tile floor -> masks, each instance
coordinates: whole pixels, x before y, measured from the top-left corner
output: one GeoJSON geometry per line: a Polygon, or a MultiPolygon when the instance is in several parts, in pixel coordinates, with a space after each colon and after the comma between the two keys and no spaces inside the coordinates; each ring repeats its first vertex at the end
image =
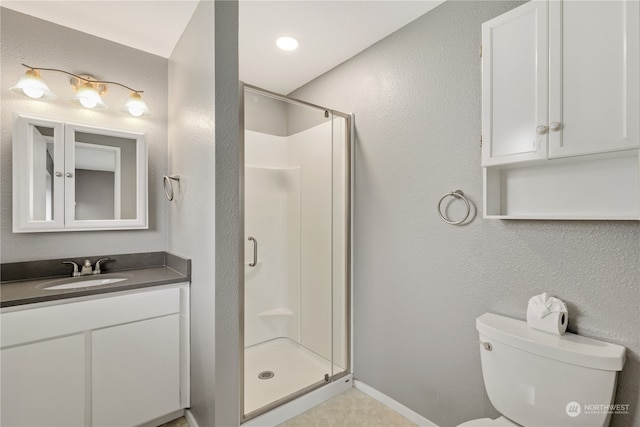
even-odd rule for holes
{"type": "Polygon", "coordinates": [[[158,427],[189,427],[189,425],[184,417],[182,417],[164,424],[158,427]]]}
{"type": "MultiPolygon", "coordinates": [[[[418,426],[371,397],[357,390],[352,388],[296,417],[277,427],[416,427],[418,426]]],[[[189,427],[184,418],[180,418],[160,427],[189,427]]]]}
{"type": "Polygon", "coordinates": [[[352,388],[298,416],[280,425],[279,427],[416,427],[418,426],[378,401],[356,389],[352,388]]]}

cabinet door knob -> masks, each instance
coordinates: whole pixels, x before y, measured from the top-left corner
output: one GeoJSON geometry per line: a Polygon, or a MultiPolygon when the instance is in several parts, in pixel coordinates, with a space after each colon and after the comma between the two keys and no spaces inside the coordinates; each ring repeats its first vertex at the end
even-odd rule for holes
{"type": "Polygon", "coordinates": [[[546,134],[548,130],[547,126],[543,125],[540,125],[536,127],[536,132],[538,135],[542,135],[546,134]]]}
{"type": "Polygon", "coordinates": [[[61,177],[63,176],[62,172],[55,172],[55,176],[57,177],[61,177]]]}
{"type": "Polygon", "coordinates": [[[561,129],[561,125],[559,122],[555,122],[555,121],[550,123],[549,128],[552,131],[557,131],[561,129]]]}
{"type": "Polygon", "coordinates": [[[73,174],[71,173],[66,173],[66,177],[68,178],[72,178],[73,176],[73,174]]]}

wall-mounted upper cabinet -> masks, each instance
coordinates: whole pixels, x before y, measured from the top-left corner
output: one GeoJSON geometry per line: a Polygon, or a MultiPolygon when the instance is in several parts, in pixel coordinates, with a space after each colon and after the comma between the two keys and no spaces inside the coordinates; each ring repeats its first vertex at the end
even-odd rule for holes
{"type": "Polygon", "coordinates": [[[482,161],[483,165],[491,165],[543,159],[547,158],[548,78],[548,2],[532,1],[482,24],[482,70],[483,74],[482,93],[482,124],[483,130],[482,161]]]}
{"type": "Polygon", "coordinates": [[[634,0],[620,1],[549,1],[549,65],[550,69],[549,154],[550,158],[616,151],[640,147],[640,65],[640,3],[634,0]]]}
{"type": "Polygon", "coordinates": [[[533,0],[483,24],[482,29],[482,164],[484,168],[484,217],[504,219],[567,219],[640,220],[640,2],[632,0],[583,1],[533,0]]]}
{"type": "Polygon", "coordinates": [[[639,118],[640,114],[640,33],[640,3],[636,1],[540,1],[534,0],[482,25],[483,55],[483,166],[487,166],[550,158],[565,157],[640,148],[639,118]]]}
{"type": "Polygon", "coordinates": [[[84,231],[95,230],[148,229],[147,198],[147,155],[145,139],[142,134],[69,123],[59,122],[15,114],[14,119],[13,150],[13,232],[84,231]]]}

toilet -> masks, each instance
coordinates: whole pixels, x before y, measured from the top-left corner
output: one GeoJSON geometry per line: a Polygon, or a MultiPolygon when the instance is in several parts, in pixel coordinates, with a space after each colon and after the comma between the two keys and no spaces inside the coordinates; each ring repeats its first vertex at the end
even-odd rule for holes
{"type": "Polygon", "coordinates": [[[492,404],[502,416],[496,419],[483,418],[465,422],[457,427],[535,426],[546,427],[597,427],[608,426],[611,414],[606,405],[613,404],[616,387],[617,373],[622,370],[625,360],[625,347],[600,341],[569,333],[560,336],[530,328],[526,322],[489,313],[485,313],[476,319],[476,327],[479,333],[482,371],[486,390],[492,404]]]}

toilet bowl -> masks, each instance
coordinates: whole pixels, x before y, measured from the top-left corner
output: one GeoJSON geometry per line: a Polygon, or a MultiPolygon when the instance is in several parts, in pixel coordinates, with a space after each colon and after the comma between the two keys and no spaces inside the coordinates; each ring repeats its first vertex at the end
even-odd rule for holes
{"type": "Polygon", "coordinates": [[[508,419],[504,417],[500,417],[496,419],[485,418],[468,421],[461,424],[457,427],[522,427],[518,424],[514,423],[508,419]]]}
{"type": "Polygon", "coordinates": [[[605,411],[600,412],[581,410],[584,405],[609,405],[613,403],[618,372],[622,370],[625,360],[625,347],[569,333],[560,336],[529,328],[526,322],[489,313],[485,313],[476,319],[476,327],[479,333],[482,371],[486,390],[492,404],[503,416],[494,420],[486,418],[467,421],[457,427],[534,426],[596,427],[608,426],[611,414],[605,411]]]}

